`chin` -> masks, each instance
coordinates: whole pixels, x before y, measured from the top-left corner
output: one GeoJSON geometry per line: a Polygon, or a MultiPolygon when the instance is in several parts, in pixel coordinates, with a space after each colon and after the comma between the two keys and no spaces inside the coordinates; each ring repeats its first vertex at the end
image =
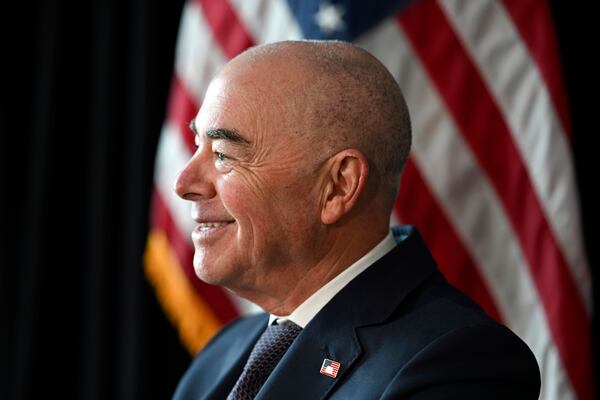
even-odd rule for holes
{"type": "Polygon", "coordinates": [[[195,256],[194,261],[194,271],[196,276],[202,281],[207,284],[227,287],[229,282],[233,280],[232,278],[235,274],[228,267],[215,262],[211,262],[205,259],[199,259],[195,256]]]}
{"type": "Polygon", "coordinates": [[[202,281],[208,284],[215,285],[220,285],[221,280],[218,273],[216,277],[213,270],[212,272],[206,265],[194,263],[194,269],[196,277],[202,281]]]}

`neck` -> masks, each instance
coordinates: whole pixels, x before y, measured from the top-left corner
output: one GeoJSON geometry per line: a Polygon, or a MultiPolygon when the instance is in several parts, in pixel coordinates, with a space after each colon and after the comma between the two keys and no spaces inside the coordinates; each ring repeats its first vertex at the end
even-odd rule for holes
{"type": "Polygon", "coordinates": [[[361,232],[354,228],[332,228],[327,237],[323,242],[325,251],[322,257],[309,265],[295,265],[281,270],[279,275],[268,280],[274,283],[260,290],[235,291],[241,296],[253,302],[271,314],[282,316],[288,315],[313,294],[322,287],[366,254],[385,238],[389,228],[386,226],[371,232],[361,232]]]}

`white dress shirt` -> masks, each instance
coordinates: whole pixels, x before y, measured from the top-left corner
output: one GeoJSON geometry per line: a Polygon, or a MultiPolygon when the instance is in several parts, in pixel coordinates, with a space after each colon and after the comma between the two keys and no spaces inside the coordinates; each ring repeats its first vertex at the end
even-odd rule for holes
{"type": "Polygon", "coordinates": [[[372,249],[362,257],[314,293],[301,304],[288,316],[276,316],[271,314],[269,320],[269,326],[276,320],[278,324],[284,324],[288,321],[293,322],[303,328],[307,325],[322,308],[340,291],[351,281],[361,273],[390,251],[397,245],[391,230],[386,237],[372,249]]]}

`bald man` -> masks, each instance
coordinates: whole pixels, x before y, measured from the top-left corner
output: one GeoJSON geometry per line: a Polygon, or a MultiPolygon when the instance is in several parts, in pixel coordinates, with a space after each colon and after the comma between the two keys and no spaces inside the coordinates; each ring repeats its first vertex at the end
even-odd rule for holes
{"type": "Polygon", "coordinates": [[[540,383],[538,366],[529,348],[511,331],[490,319],[478,306],[445,281],[415,228],[406,225],[390,231],[390,216],[411,142],[410,117],[400,89],[388,70],[367,51],[343,42],[296,41],[275,43],[252,48],[230,61],[211,82],[200,110],[191,125],[198,148],[178,177],[174,188],[180,197],[191,202],[196,229],[191,233],[195,248],[194,267],[198,277],[209,284],[220,285],[259,305],[267,312],[230,323],[200,352],[178,386],[174,399],[326,399],[538,399],[540,383]],[[285,344],[271,333],[282,331],[285,344]]]}

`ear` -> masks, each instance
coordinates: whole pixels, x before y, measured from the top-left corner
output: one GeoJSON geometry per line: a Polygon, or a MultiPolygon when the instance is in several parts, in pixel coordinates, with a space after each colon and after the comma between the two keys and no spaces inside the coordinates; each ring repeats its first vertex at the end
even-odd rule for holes
{"type": "Polygon", "coordinates": [[[369,169],[367,160],[363,153],[355,149],[347,149],[341,151],[330,158],[330,166],[328,171],[327,182],[324,193],[324,200],[321,213],[321,219],[324,224],[333,224],[337,222],[355,206],[366,185],[369,169]]]}

